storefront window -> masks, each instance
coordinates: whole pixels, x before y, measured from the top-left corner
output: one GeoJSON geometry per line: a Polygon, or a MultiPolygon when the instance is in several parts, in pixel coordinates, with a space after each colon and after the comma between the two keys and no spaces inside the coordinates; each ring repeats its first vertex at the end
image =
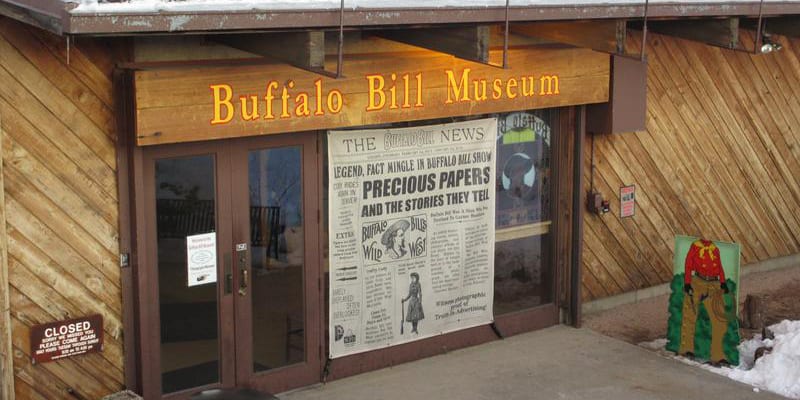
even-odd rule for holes
{"type": "MultiPolygon", "coordinates": [[[[553,302],[552,233],[551,188],[552,164],[551,137],[556,134],[558,109],[540,110],[388,124],[379,127],[392,128],[453,122],[490,117],[498,117],[496,183],[496,210],[494,315],[500,315],[528,309],[553,302]]],[[[327,228],[325,233],[323,262],[327,274],[327,228]]],[[[327,180],[324,184],[324,207],[327,207],[327,180]]],[[[357,127],[357,129],[377,128],[379,126],[357,127]]],[[[322,225],[327,227],[327,221],[322,225]]]]}
{"type": "Polygon", "coordinates": [[[517,112],[498,115],[497,157],[495,272],[495,287],[494,314],[499,315],[534,307],[552,301],[552,270],[550,249],[552,228],[551,213],[551,128],[557,112],[552,109],[533,112],[517,112]]]}

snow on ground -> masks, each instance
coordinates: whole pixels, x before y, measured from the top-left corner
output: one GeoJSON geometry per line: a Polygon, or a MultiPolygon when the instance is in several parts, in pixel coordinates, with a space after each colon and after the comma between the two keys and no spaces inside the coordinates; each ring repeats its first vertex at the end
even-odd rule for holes
{"type": "Polygon", "coordinates": [[[715,367],[678,356],[664,350],[667,343],[666,339],[658,339],[654,341],[639,343],[640,346],[656,351],[681,361],[753,386],[755,391],[765,389],[793,399],[800,399],[800,321],[793,321],[785,320],[768,328],[774,333],[774,339],[762,339],[760,335],[739,345],[740,358],[741,364],[737,367],[715,367]],[[763,346],[772,347],[772,351],[753,362],[755,350],[763,346]]]}
{"type": "MultiPolygon", "coordinates": [[[[107,2],[95,0],[63,0],[64,2],[77,4],[77,8],[69,11],[74,14],[111,13],[148,13],[171,12],[213,11],[287,10],[319,10],[340,8],[340,0],[187,0],[183,1],[161,0],[132,0],[117,2],[107,2]]],[[[461,7],[505,7],[506,1],[502,0],[409,0],[402,1],[392,0],[345,0],[345,9],[384,9],[461,7]]],[[[510,0],[510,6],[515,7],[609,5],[613,6],[632,5],[641,6],[645,0],[510,0]]],[[[651,0],[650,4],[703,4],[726,3],[754,3],[758,0],[651,0]]],[[[768,2],[782,2],[787,0],[764,0],[768,2]]]]}

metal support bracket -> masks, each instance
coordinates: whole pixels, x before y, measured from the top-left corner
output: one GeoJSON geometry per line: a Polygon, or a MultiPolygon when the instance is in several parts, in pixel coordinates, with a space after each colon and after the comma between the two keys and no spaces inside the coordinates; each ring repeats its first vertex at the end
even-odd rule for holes
{"type": "Polygon", "coordinates": [[[649,0],[645,0],[644,12],[643,21],[643,31],[641,48],[640,53],[640,61],[644,62],[646,57],[646,48],[648,28],[647,21],[648,23],[649,0]]]}
{"type": "Polygon", "coordinates": [[[502,65],[503,69],[509,69],[508,62],[508,58],[509,36],[509,31],[510,23],[509,16],[510,0],[506,0],[505,11],[504,41],[503,48],[503,58],[502,65]]]}
{"type": "Polygon", "coordinates": [[[338,40],[337,60],[337,64],[336,79],[343,77],[343,56],[344,34],[344,0],[341,0],[340,5],[339,33],[338,40]]]}

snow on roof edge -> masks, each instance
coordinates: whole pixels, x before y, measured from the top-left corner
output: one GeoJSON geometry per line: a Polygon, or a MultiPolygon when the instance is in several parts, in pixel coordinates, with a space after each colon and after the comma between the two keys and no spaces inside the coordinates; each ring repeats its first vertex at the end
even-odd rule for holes
{"type": "MultiPolygon", "coordinates": [[[[265,11],[319,11],[340,9],[340,0],[190,0],[180,1],[158,0],[130,0],[122,2],[98,2],[98,0],[62,0],[72,6],[69,14],[148,14],[173,13],[265,11]]],[[[505,7],[505,0],[406,0],[402,1],[392,0],[345,0],[345,10],[416,9],[479,8],[505,7]]],[[[617,0],[583,0],[577,1],[555,0],[510,0],[510,7],[578,7],[601,6],[641,6],[645,1],[617,0]]],[[[650,0],[651,5],[699,6],[701,5],[718,6],[759,3],[757,0],[650,0]]],[[[765,0],[766,3],[796,3],[800,5],[800,1],[772,0],[765,0]]]]}

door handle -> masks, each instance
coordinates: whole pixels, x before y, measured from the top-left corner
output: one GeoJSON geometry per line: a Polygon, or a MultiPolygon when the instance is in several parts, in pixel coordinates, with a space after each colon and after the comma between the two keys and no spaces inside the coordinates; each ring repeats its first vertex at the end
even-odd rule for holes
{"type": "Polygon", "coordinates": [[[239,287],[238,292],[240,296],[244,296],[247,294],[247,290],[249,282],[249,275],[247,261],[247,243],[241,243],[236,245],[236,249],[238,261],[238,268],[240,272],[239,287]]]}
{"type": "Polygon", "coordinates": [[[246,295],[247,291],[248,283],[248,278],[249,274],[247,269],[242,269],[241,272],[240,282],[239,293],[242,296],[246,295]]]}

